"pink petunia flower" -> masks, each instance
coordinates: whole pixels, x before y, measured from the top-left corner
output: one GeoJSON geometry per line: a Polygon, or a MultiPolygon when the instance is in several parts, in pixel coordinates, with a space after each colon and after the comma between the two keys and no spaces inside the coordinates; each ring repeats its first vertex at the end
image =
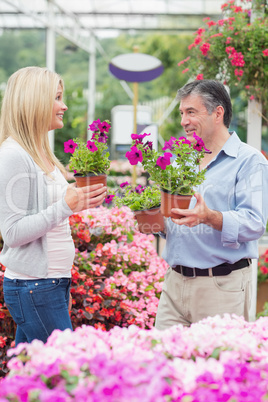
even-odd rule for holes
{"type": "Polygon", "coordinates": [[[163,156],[158,157],[157,161],[156,162],[157,165],[160,166],[161,169],[164,170],[167,168],[165,167],[171,164],[170,158],[171,160],[172,154],[168,152],[165,152],[163,156]]]}
{"type": "Polygon", "coordinates": [[[121,182],[120,187],[123,188],[127,186],[130,185],[128,181],[122,183],[121,182]]]}
{"type": "Polygon", "coordinates": [[[86,147],[92,152],[94,152],[98,150],[98,149],[94,142],[89,140],[90,141],[87,141],[86,147]]]}
{"type": "Polygon", "coordinates": [[[111,126],[110,124],[109,124],[106,121],[98,123],[98,128],[101,133],[105,133],[104,132],[108,133],[111,126]]]}
{"type": "Polygon", "coordinates": [[[135,133],[131,134],[132,141],[133,140],[141,140],[147,136],[149,136],[152,134],[148,133],[150,134],[143,133],[145,134],[133,134],[135,133]]]}
{"type": "Polygon", "coordinates": [[[139,162],[142,162],[143,158],[142,153],[135,145],[133,146],[132,146],[130,151],[126,152],[125,156],[127,157],[131,165],[135,165],[139,162]]]}
{"type": "Polygon", "coordinates": [[[108,139],[108,137],[104,132],[100,132],[98,139],[98,142],[101,143],[106,143],[108,139]]]}
{"type": "Polygon", "coordinates": [[[71,139],[65,142],[64,143],[64,151],[65,153],[69,153],[73,154],[75,150],[78,145],[77,143],[76,143],[71,139]]]}
{"type": "Polygon", "coordinates": [[[99,128],[98,127],[99,123],[100,125],[101,123],[100,119],[97,120],[92,122],[89,126],[88,130],[94,131],[98,131],[99,128]]]}
{"type": "Polygon", "coordinates": [[[268,57],[268,48],[262,51],[262,52],[264,56],[268,57]]]}
{"type": "Polygon", "coordinates": [[[109,204],[114,200],[112,199],[116,196],[114,195],[108,195],[105,199],[105,203],[108,204],[109,204]]]}
{"type": "Polygon", "coordinates": [[[201,137],[197,136],[196,133],[193,133],[193,137],[195,138],[197,142],[193,145],[193,148],[197,150],[198,151],[202,151],[202,149],[206,150],[204,151],[210,153],[212,152],[206,148],[204,144],[204,142],[201,137]]]}
{"type": "Polygon", "coordinates": [[[175,137],[171,137],[169,141],[166,141],[163,148],[162,149],[163,151],[168,150],[166,149],[172,150],[174,143],[176,140],[176,138],[175,137]]]}

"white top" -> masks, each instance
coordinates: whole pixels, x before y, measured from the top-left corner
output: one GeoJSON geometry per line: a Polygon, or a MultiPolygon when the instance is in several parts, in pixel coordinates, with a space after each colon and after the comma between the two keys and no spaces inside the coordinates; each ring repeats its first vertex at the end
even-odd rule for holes
{"type": "MultiPolygon", "coordinates": [[[[75,249],[71,233],[68,217],[52,229],[46,234],[47,244],[48,266],[48,271],[47,278],[71,277],[71,270],[75,254],[75,249]]],[[[66,189],[68,183],[63,176],[58,168],[56,166],[50,177],[42,171],[46,181],[49,201],[49,205],[51,205],[59,200],[66,189]]],[[[5,276],[10,279],[38,279],[38,277],[30,276],[9,270],[7,266],[5,273],[5,276]]]]}

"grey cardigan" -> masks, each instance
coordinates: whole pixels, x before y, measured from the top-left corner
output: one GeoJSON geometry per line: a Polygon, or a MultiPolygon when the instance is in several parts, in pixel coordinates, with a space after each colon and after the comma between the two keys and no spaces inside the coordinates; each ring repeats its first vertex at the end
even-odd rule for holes
{"type": "Polygon", "coordinates": [[[48,267],[46,233],[73,214],[72,210],[68,206],[64,199],[65,193],[60,200],[50,206],[48,204],[46,187],[44,175],[40,170],[29,154],[12,138],[8,138],[0,147],[0,231],[4,241],[4,246],[0,256],[0,262],[11,270],[19,273],[42,278],[47,277],[48,267]]]}

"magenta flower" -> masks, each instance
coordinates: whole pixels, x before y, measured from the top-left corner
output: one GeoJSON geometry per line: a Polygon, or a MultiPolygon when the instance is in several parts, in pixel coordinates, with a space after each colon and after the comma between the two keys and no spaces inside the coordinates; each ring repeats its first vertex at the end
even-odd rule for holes
{"type": "Polygon", "coordinates": [[[98,140],[99,143],[106,143],[108,138],[108,136],[103,132],[102,131],[99,135],[98,140]]]}
{"type": "Polygon", "coordinates": [[[264,56],[268,57],[268,48],[262,51],[262,52],[264,56]]]}
{"type": "Polygon", "coordinates": [[[135,145],[131,147],[131,151],[128,151],[125,155],[128,159],[131,165],[135,165],[139,162],[142,162],[143,158],[142,153],[135,145]]]}
{"type": "Polygon", "coordinates": [[[191,145],[191,141],[186,138],[187,137],[182,136],[175,142],[179,145],[181,144],[179,143],[191,145]]]}
{"type": "Polygon", "coordinates": [[[104,122],[99,122],[98,124],[98,128],[101,133],[107,132],[108,133],[111,126],[112,125],[108,124],[105,120],[104,122]]]}
{"type": "Polygon", "coordinates": [[[175,137],[171,137],[169,141],[166,141],[163,148],[161,149],[164,151],[168,149],[172,150],[174,143],[176,140],[176,138],[175,137]]]}
{"type": "Polygon", "coordinates": [[[201,138],[194,133],[193,132],[193,137],[195,138],[197,142],[193,145],[193,148],[198,151],[202,151],[203,148],[207,153],[211,153],[211,151],[206,148],[202,139],[203,138],[201,138]]]}
{"type": "Polygon", "coordinates": [[[166,166],[171,164],[170,158],[172,157],[172,154],[168,152],[165,152],[163,156],[158,157],[157,161],[156,162],[157,165],[160,166],[161,169],[164,170],[166,169],[166,166]]]}
{"type": "Polygon", "coordinates": [[[132,141],[133,140],[141,140],[147,136],[151,135],[152,134],[148,134],[144,133],[145,134],[131,134],[132,141]]]}
{"type": "Polygon", "coordinates": [[[92,122],[89,126],[88,130],[94,131],[98,131],[99,127],[97,126],[102,123],[101,122],[99,118],[98,120],[92,122]]]}
{"type": "Polygon", "coordinates": [[[114,195],[108,195],[105,199],[105,203],[108,204],[109,204],[114,200],[112,199],[116,196],[114,195]]]}
{"type": "Polygon", "coordinates": [[[98,150],[98,149],[94,142],[89,140],[90,141],[87,141],[86,147],[92,152],[94,152],[98,150]]]}
{"type": "Polygon", "coordinates": [[[64,151],[65,153],[69,153],[73,154],[75,150],[78,145],[77,143],[76,143],[71,139],[65,142],[64,143],[64,151]]]}
{"type": "Polygon", "coordinates": [[[129,185],[129,182],[127,181],[120,184],[121,189],[122,188],[123,188],[129,185]]]}
{"type": "Polygon", "coordinates": [[[144,190],[145,189],[141,186],[143,185],[138,184],[140,185],[136,186],[135,191],[136,193],[141,194],[144,190]]]}

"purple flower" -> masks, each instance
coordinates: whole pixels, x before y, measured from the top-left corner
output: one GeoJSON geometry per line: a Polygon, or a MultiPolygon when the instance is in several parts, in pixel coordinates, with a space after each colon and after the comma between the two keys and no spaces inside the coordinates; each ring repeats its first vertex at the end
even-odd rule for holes
{"type": "Polygon", "coordinates": [[[129,182],[127,181],[120,184],[121,189],[122,188],[123,188],[129,185],[129,182]]]}
{"type": "Polygon", "coordinates": [[[144,187],[143,189],[142,185],[139,184],[139,185],[135,187],[135,191],[136,193],[140,194],[144,191],[144,187]]]}
{"type": "Polygon", "coordinates": [[[152,150],[153,146],[153,142],[151,141],[147,141],[144,145],[144,147],[145,151],[152,150]]]}
{"type": "Polygon", "coordinates": [[[172,150],[174,143],[176,140],[176,138],[175,137],[171,137],[169,141],[166,141],[163,148],[161,149],[164,151],[168,149],[172,150]]]}
{"type": "Polygon", "coordinates": [[[161,169],[164,170],[166,169],[166,166],[171,164],[170,159],[172,156],[172,154],[168,152],[165,152],[163,156],[158,157],[157,161],[156,162],[157,165],[160,166],[161,169]]]}
{"type": "Polygon", "coordinates": [[[92,152],[94,152],[98,150],[98,149],[94,142],[92,141],[87,141],[86,147],[92,152]]]}
{"type": "Polygon", "coordinates": [[[111,126],[110,124],[105,121],[103,122],[99,122],[98,127],[99,131],[102,133],[106,132],[108,133],[111,126]]]}
{"type": "Polygon", "coordinates": [[[90,124],[88,130],[94,131],[98,131],[99,127],[97,126],[102,123],[101,122],[99,118],[98,120],[92,122],[91,126],[90,124]]]}
{"type": "Polygon", "coordinates": [[[108,136],[103,132],[102,131],[99,135],[98,140],[99,143],[106,143],[108,138],[108,136]]]}
{"type": "Polygon", "coordinates": [[[145,134],[131,134],[132,141],[133,140],[141,140],[147,136],[152,135],[149,133],[150,134],[143,133],[145,134]]]}
{"type": "Polygon", "coordinates": [[[205,151],[209,153],[211,153],[211,151],[206,148],[202,139],[203,138],[198,137],[194,131],[193,136],[196,140],[197,141],[194,145],[193,148],[198,151],[202,151],[203,148],[204,150],[205,151]]]}
{"type": "Polygon", "coordinates": [[[131,151],[128,151],[125,155],[128,159],[131,165],[135,165],[139,162],[142,162],[143,158],[142,153],[135,145],[131,147],[131,151]]]}
{"type": "Polygon", "coordinates": [[[77,143],[76,143],[71,139],[65,142],[64,143],[64,151],[65,153],[69,153],[73,154],[75,150],[78,145],[77,143]]]}
{"type": "Polygon", "coordinates": [[[175,142],[178,143],[180,146],[180,143],[185,144],[191,145],[191,141],[186,138],[187,137],[182,136],[175,142]]]}
{"type": "Polygon", "coordinates": [[[114,195],[108,195],[105,199],[105,203],[108,204],[109,204],[114,200],[112,199],[116,196],[114,195]]]}

